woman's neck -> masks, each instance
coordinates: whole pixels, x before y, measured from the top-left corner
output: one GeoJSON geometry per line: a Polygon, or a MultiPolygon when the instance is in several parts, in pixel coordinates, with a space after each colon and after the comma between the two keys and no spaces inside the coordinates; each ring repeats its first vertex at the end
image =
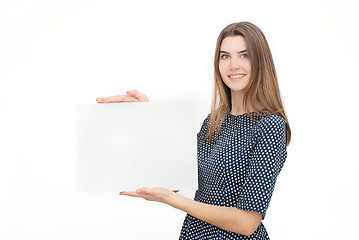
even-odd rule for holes
{"type": "Polygon", "coordinates": [[[243,94],[240,92],[235,92],[231,91],[231,114],[234,115],[240,115],[245,113],[243,107],[243,94]]]}
{"type": "MultiPolygon", "coordinates": [[[[246,113],[245,109],[243,107],[243,102],[244,94],[241,92],[233,92],[232,90],[231,95],[231,114],[234,115],[240,115],[246,113]]],[[[248,110],[252,111],[251,105],[249,103],[249,108],[248,110]]]]}

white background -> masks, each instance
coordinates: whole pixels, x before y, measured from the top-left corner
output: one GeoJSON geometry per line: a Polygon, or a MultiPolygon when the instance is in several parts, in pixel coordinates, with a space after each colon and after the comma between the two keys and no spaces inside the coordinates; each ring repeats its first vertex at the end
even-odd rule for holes
{"type": "Polygon", "coordinates": [[[75,104],[80,103],[95,103],[96,97],[123,94],[126,90],[139,89],[153,101],[190,99],[198,102],[198,129],[210,110],[215,42],[220,31],[231,22],[250,21],[260,27],[265,34],[270,45],[277,69],[282,94],[292,131],[292,141],[288,149],[288,159],[280,176],[264,223],[272,239],[359,239],[357,233],[359,166],[357,153],[358,143],[357,105],[358,59],[359,53],[357,27],[358,17],[354,1],[238,1],[153,1],[63,0],[59,1],[33,0],[1,0],[0,5],[0,165],[0,239],[177,239],[185,214],[166,205],[120,196],[116,193],[80,194],[75,192],[76,154],[75,104]]]}

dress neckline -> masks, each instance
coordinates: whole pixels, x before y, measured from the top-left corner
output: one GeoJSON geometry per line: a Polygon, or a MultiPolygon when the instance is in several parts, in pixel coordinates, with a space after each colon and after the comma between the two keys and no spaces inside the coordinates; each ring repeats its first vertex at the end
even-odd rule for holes
{"type": "Polygon", "coordinates": [[[254,111],[241,114],[236,115],[232,114],[229,110],[228,115],[236,117],[243,116],[248,116],[249,114],[254,115],[252,114],[258,113],[254,111]]]}
{"type": "MultiPolygon", "coordinates": [[[[237,115],[233,115],[229,109],[228,112],[227,116],[230,116],[228,117],[236,119],[240,118],[245,117],[245,116],[251,118],[250,116],[251,116],[255,119],[256,119],[260,120],[259,119],[265,116],[266,115],[261,115],[260,112],[256,111],[253,111],[237,115]]],[[[264,108],[263,110],[265,110],[264,108]]]]}

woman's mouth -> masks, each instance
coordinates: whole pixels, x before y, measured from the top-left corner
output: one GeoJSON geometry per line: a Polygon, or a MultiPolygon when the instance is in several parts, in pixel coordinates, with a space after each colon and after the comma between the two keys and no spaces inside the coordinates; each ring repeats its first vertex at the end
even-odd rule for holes
{"type": "Polygon", "coordinates": [[[236,74],[234,75],[228,75],[229,78],[233,80],[239,80],[243,78],[243,77],[247,75],[245,74],[236,74]]]}

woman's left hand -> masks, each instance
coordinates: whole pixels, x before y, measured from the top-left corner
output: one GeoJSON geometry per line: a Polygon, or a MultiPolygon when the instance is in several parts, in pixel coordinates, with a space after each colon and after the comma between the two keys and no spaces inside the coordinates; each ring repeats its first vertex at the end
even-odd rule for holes
{"type": "Polygon", "coordinates": [[[147,200],[151,201],[155,201],[169,204],[168,203],[171,197],[175,193],[169,189],[156,187],[154,188],[150,188],[142,187],[144,188],[140,188],[135,191],[126,191],[120,192],[120,195],[125,195],[135,197],[141,197],[147,200]]]}

